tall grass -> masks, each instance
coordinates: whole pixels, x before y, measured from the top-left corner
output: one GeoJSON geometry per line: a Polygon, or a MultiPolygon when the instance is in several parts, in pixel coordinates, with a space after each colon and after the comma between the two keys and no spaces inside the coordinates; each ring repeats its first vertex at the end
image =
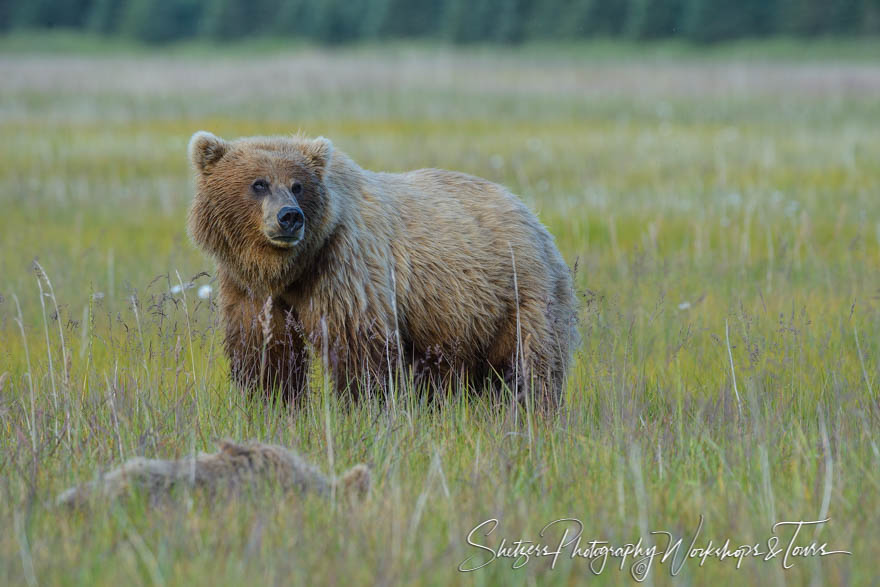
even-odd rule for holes
{"type": "MultiPolygon", "coordinates": [[[[497,517],[500,526],[482,544],[537,538],[544,524],[568,516],[584,521],[586,537],[628,543],[659,529],[689,539],[704,516],[701,542],[766,543],[775,521],[832,518],[825,526],[803,530],[801,544],[815,539],[854,554],[805,560],[784,571],[779,560],[687,562],[677,579],[683,582],[870,583],[880,548],[880,461],[877,395],[880,267],[880,68],[868,63],[742,61],[735,57],[586,62],[545,51],[512,57],[419,50],[415,53],[367,51],[200,58],[189,55],[5,56],[0,65],[0,346],[0,528],[0,583],[451,583],[575,583],[592,576],[584,560],[532,560],[520,570],[504,559],[464,576],[456,569],[467,557],[486,555],[465,541],[478,523],[497,517]],[[576,271],[583,341],[570,375],[564,408],[552,415],[525,414],[451,388],[430,402],[402,387],[350,406],[332,396],[316,364],[308,401],[298,410],[248,397],[229,383],[213,293],[200,297],[214,270],[186,239],[184,219],[192,188],[184,150],[188,136],[200,127],[227,136],[303,131],[327,136],[366,167],[390,171],[432,165],[471,172],[507,184],[535,209],[576,271]],[[223,436],[293,445],[323,468],[339,472],[360,461],[373,466],[375,485],[370,499],[354,512],[315,498],[252,498],[211,505],[199,494],[156,511],[137,501],[68,514],[50,506],[58,492],[134,455],[178,457],[209,449],[223,436]]],[[[597,580],[627,584],[630,570],[609,564],[597,580]]],[[[657,584],[670,582],[668,563],[649,574],[657,584]]]]}

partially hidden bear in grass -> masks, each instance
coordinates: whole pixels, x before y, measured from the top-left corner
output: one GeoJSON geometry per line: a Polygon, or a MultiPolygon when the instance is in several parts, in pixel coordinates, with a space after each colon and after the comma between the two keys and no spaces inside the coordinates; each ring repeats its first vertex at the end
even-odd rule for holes
{"type": "Polygon", "coordinates": [[[453,377],[479,389],[488,381],[516,383],[520,399],[530,389],[552,406],[559,399],[576,337],[576,304],[571,275],[550,234],[519,199],[501,186],[466,174],[427,168],[401,174],[366,171],[324,138],[286,137],[252,137],[228,141],[200,130],[190,140],[189,153],[198,181],[189,219],[189,231],[194,243],[216,260],[221,314],[225,325],[225,345],[234,379],[245,387],[269,390],[280,388],[288,399],[299,397],[307,379],[309,353],[326,354],[337,390],[357,396],[362,390],[388,381],[389,370],[405,364],[420,381],[444,385],[453,377]]]}
{"type": "Polygon", "coordinates": [[[328,495],[336,489],[340,496],[356,500],[368,493],[371,482],[370,470],[364,465],[357,465],[338,478],[327,476],[292,450],[279,446],[254,442],[240,444],[225,440],[220,443],[219,452],[174,460],[135,458],[91,482],[68,489],[58,497],[57,502],[61,506],[79,507],[94,501],[104,502],[126,497],[139,492],[149,497],[151,502],[159,501],[181,486],[209,492],[216,495],[220,492],[237,492],[274,486],[288,492],[328,495]]]}

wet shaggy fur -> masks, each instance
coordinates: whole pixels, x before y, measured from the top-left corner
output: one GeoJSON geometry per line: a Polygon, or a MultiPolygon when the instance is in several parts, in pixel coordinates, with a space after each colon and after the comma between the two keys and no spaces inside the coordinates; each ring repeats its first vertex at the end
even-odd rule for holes
{"type": "Polygon", "coordinates": [[[370,485],[370,471],[365,465],[357,465],[338,479],[329,477],[305,461],[294,451],[278,446],[259,443],[237,444],[230,441],[221,441],[218,452],[177,460],[164,460],[135,458],[92,482],[68,489],[57,498],[58,505],[75,507],[84,505],[91,500],[113,500],[138,492],[148,495],[151,502],[155,502],[180,486],[212,492],[235,491],[274,485],[286,492],[328,494],[336,487],[344,497],[360,498],[368,492],[370,485]]]}
{"type": "Polygon", "coordinates": [[[287,397],[299,397],[304,386],[310,352],[327,353],[337,390],[354,394],[388,380],[388,369],[402,364],[430,382],[445,384],[451,376],[480,388],[488,378],[533,390],[554,402],[560,395],[576,337],[576,305],[571,274],[547,230],[517,197],[498,184],[460,173],[428,168],[399,174],[365,171],[326,139],[253,137],[227,141],[204,131],[194,134],[188,150],[197,175],[196,193],[188,223],[193,242],[214,258],[218,266],[219,302],[226,330],[226,348],[234,378],[247,388],[281,388],[287,397]],[[267,237],[267,198],[254,193],[253,182],[259,178],[269,183],[272,198],[296,202],[305,215],[304,237],[294,246],[278,246],[267,237]],[[295,181],[303,187],[298,196],[292,194],[295,181]]]}

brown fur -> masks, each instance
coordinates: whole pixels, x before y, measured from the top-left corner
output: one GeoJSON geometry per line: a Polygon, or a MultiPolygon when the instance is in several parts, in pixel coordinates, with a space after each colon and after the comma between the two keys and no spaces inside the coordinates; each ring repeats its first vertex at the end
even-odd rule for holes
{"type": "Polygon", "coordinates": [[[576,306],[571,275],[549,233],[521,201],[501,186],[464,174],[429,168],[395,175],[364,170],[322,138],[247,138],[229,142],[202,131],[193,135],[189,152],[197,173],[197,190],[189,221],[191,237],[218,263],[220,307],[226,327],[226,343],[234,377],[244,385],[280,386],[288,396],[298,396],[304,384],[309,348],[319,352],[327,343],[337,389],[356,392],[363,383],[387,381],[387,368],[400,360],[435,379],[451,375],[465,376],[474,385],[480,385],[486,376],[497,372],[510,383],[518,379],[522,389],[532,386],[549,400],[558,399],[576,337],[576,306]],[[305,187],[297,200],[306,218],[304,239],[292,248],[277,248],[265,235],[265,208],[249,189],[256,178],[265,178],[282,197],[290,197],[285,187],[298,180],[305,187]]]}
{"type": "Polygon", "coordinates": [[[57,501],[60,505],[77,507],[85,504],[92,499],[117,499],[138,491],[145,493],[153,502],[163,497],[180,485],[212,492],[224,491],[239,491],[246,488],[274,483],[286,492],[328,494],[337,487],[342,495],[354,498],[362,497],[368,492],[370,485],[370,470],[364,465],[355,466],[337,480],[326,476],[313,466],[307,463],[294,451],[278,446],[259,443],[237,444],[230,441],[221,441],[219,452],[175,460],[133,458],[118,468],[105,474],[95,481],[69,489],[60,495],[57,501]]]}

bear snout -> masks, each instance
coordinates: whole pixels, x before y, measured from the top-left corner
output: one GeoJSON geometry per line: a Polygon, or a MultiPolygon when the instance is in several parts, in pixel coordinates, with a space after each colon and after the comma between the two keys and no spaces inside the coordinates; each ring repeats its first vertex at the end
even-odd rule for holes
{"type": "Polygon", "coordinates": [[[302,210],[296,207],[286,206],[281,209],[277,215],[278,224],[280,228],[284,233],[292,235],[303,228],[305,219],[302,210]]]}
{"type": "Polygon", "coordinates": [[[305,230],[305,217],[303,211],[296,205],[282,205],[276,212],[267,210],[267,214],[264,218],[264,232],[273,245],[285,248],[293,247],[302,240],[305,230]]]}

